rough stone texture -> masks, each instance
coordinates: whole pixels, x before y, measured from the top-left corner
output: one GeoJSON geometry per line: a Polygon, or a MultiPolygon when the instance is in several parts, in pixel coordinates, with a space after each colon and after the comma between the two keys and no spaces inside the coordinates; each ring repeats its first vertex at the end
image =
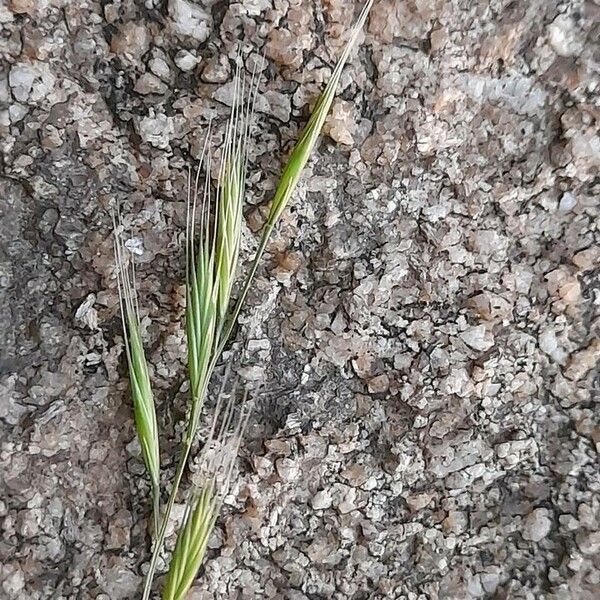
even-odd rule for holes
{"type": "MultiPolygon", "coordinates": [[[[591,600],[600,583],[598,378],[600,289],[598,47],[600,6],[597,1],[379,0],[366,30],[364,43],[347,68],[326,134],[271,245],[237,336],[240,373],[251,380],[257,407],[239,460],[239,473],[210,546],[209,558],[191,596],[195,599],[456,599],[483,598],[591,600]]],[[[164,436],[163,462],[171,470],[186,400],[182,319],[182,243],[186,170],[199,154],[209,118],[222,135],[238,38],[247,41],[242,54],[248,71],[266,54],[251,168],[243,257],[250,255],[282,162],[338,55],[355,4],[349,0],[123,1],[9,0],[1,5],[0,125],[3,144],[0,202],[2,358],[0,433],[0,597],[12,599],[137,599],[148,554],[148,488],[134,434],[125,374],[112,259],[109,207],[119,203],[131,235],[127,245],[137,256],[144,331],[164,436]]]]}

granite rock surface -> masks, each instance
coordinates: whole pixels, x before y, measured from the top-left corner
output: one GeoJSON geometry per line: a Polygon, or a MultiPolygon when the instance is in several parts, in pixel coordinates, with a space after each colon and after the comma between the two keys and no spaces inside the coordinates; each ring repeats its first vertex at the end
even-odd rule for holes
{"type": "MultiPolygon", "coordinates": [[[[376,0],[360,49],[352,54],[321,143],[272,241],[229,353],[256,406],[240,456],[239,469],[191,599],[469,600],[478,598],[592,600],[600,583],[599,370],[600,348],[599,71],[600,5],[597,0],[376,0]]],[[[12,600],[138,598],[149,553],[148,487],[133,427],[113,265],[110,209],[120,205],[128,235],[127,246],[136,257],[143,332],[158,405],[165,484],[173,473],[186,405],[183,299],[186,173],[199,157],[210,120],[218,145],[232,99],[236,56],[249,73],[258,68],[262,78],[252,145],[242,255],[250,258],[286,153],[291,148],[334,64],[360,3],[352,0],[102,0],[8,0],[0,5],[0,284],[0,523],[0,597],[12,600]]],[[[185,492],[174,515],[181,520],[185,492]]]]}

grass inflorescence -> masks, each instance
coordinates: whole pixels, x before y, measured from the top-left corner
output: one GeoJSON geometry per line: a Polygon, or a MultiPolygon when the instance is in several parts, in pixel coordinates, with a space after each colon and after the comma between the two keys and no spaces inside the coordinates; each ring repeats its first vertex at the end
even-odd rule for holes
{"type": "Polygon", "coordinates": [[[221,505],[229,489],[236,458],[250,412],[244,398],[237,414],[235,405],[236,389],[234,388],[226,401],[223,389],[219,395],[211,428],[206,438],[200,461],[202,484],[192,490],[192,498],[187,507],[184,523],[179,533],[177,543],[173,553],[163,591],[163,600],[183,600],[193,582],[204,559],[209,539],[220,510],[221,505]]]}
{"type": "MultiPolygon", "coordinates": [[[[115,251],[121,274],[119,284],[136,425],[147,469],[153,485],[156,525],[153,551],[144,587],[143,600],[148,600],[170,516],[197,432],[203,404],[214,370],[231,335],[275,226],[288,205],[316,144],[330,109],[346,62],[370,11],[373,0],[367,0],[335,68],[281,174],[258,245],[234,303],[231,297],[237,277],[248,162],[248,148],[259,79],[254,72],[249,80],[244,77],[241,66],[237,66],[234,87],[234,100],[220,153],[218,174],[214,181],[211,176],[214,156],[210,124],[196,173],[189,173],[187,201],[186,254],[186,329],[190,393],[189,410],[178,463],[167,501],[159,518],[160,469],[157,425],[148,373],[141,340],[133,272],[127,270],[121,238],[116,235],[115,251]]],[[[183,600],[200,567],[224,497],[227,493],[248,413],[245,408],[236,411],[234,391],[225,403],[220,392],[213,424],[203,446],[204,479],[201,486],[194,490],[170,565],[163,592],[163,600],[183,600]]]]}
{"type": "Polygon", "coordinates": [[[116,269],[126,355],[127,359],[135,424],[145,466],[151,481],[155,530],[158,530],[160,492],[160,453],[157,420],[149,373],[141,336],[139,312],[135,282],[135,269],[133,259],[128,263],[121,232],[122,226],[114,219],[115,236],[114,241],[114,249],[116,261],[116,269]]]}

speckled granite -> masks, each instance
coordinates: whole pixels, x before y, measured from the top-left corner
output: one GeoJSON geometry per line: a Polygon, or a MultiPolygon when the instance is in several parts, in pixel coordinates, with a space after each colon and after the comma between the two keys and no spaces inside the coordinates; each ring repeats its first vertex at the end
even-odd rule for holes
{"type": "MultiPolygon", "coordinates": [[[[598,47],[600,14],[598,1],[377,0],[362,45],[348,67],[323,140],[271,244],[231,352],[257,403],[235,481],[191,600],[278,599],[516,599],[591,600],[600,583],[598,429],[600,296],[598,47]]],[[[359,3],[348,0],[246,0],[239,2],[175,0],[7,0],[0,5],[0,127],[2,142],[0,189],[0,336],[2,340],[0,391],[0,597],[8,599],[137,599],[149,551],[147,484],[133,430],[112,262],[109,208],[119,202],[137,259],[144,332],[164,432],[163,462],[172,470],[186,402],[182,291],[186,171],[198,156],[210,118],[218,141],[232,96],[232,65],[242,39],[244,64],[249,71],[266,55],[253,145],[243,255],[250,256],[286,150],[292,145],[338,54],[359,3]]]]}

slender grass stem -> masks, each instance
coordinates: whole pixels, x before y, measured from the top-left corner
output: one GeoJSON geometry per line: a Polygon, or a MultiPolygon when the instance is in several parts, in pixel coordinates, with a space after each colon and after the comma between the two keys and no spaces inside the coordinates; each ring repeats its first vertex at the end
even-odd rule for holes
{"type": "Polygon", "coordinates": [[[153,531],[155,537],[158,532],[160,525],[160,488],[154,485],[152,491],[153,515],[153,531]]]}

